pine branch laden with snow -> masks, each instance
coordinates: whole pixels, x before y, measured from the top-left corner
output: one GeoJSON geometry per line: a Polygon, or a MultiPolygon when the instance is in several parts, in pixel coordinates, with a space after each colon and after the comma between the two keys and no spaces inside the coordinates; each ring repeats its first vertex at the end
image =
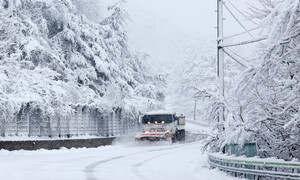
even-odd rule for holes
{"type": "Polygon", "coordinates": [[[257,142],[258,152],[261,157],[276,157],[288,160],[295,158],[300,158],[300,111],[300,100],[299,95],[300,89],[300,85],[299,81],[300,77],[300,45],[300,0],[272,1],[261,0],[263,6],[262,10],[256,9],[252,11],[255,12],[254,18],[259,18],[265,34],[267,38],[267,42],[260,46],[259,58],[256,62],[261,62],[254,67],[248,69],[240,76],[240,82],[236,89],[236,95],[229,98],[236,99],[233,103],[227,103],[232,107],[240,107],[239,111],[235,110],[231,112],[225,123],[225,129],[222,133],[227,138],[215,140],[212,144],[220,148],[224,145],[222,142],[243,144],[245,142],[253,141],[257,142]]]}
{"type": "Polygon", "coordinates": [[[68,117],[84,107],[89,107],[90,115],[94,109],[103,114],[109,114],[119,108],[123,109],[124,116],[130,115],[133,119],[142,111],[153,110],[163,108],[164,93],[159,87],[163,86],[163,81],[158,80],[158,76],[153,74],[145,65],[148,56],[130,52],[127,43],[126,31],[124,25],[127,15],[123,5],[125,1],[121,1],[110,8],[113,12],[111,16],[104,20],[101,24],[88,20],[85,16],[77,14],[76,8],[70,0],[0,0],[0,81],[0,105],[1,119],[5,118],[6,124],[14,118],[27,112],[34,113],[38,112],[42,119],[49,119],[55,123],[56,116],[68,117]],[[155,94],[155,96],[149,96],[139,92],[144,85],[149,94],[155,94]]]}

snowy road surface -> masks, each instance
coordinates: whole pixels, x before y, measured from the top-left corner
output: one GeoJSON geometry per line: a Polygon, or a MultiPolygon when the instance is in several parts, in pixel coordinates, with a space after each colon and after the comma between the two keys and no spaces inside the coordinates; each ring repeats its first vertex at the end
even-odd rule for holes
{"type": "Polygon", "coordinates": [[[94,179],[109,180],[128,179],[132,180],[161,179],[183,179],[187,180],[200,179],[206,180],[229,179],[234,179],[218,171],[207,168],[206,156],[200,153],[201,143],[197,143],[165,145],[147,145],[139,146],[119,145],[95,148],[91,149],[73,149],[69,150],[65,149],[59,150],[41,150],[32,152],[26,151],[15,151],[17,152],[0,151],[0,168],[1,180],[19,179],[94,179]]]}
{"type": "Polygon", "coordinates": [[[52,180],[57,179],[71,179],[69,180],[81,179],[118,180],[122,179],[125,180],[158,180],[162,179],[183,180],[217,180],[236,179],[226,175],[226,174],[217,170],[212,170],[208,168],[206,155],[201,153],[202,142],[194,142],[182,144],[149,143],[137,144],[133,143],[120,143],[110,146],[86,149],[87,148],[75,149],[48,150],[28,151],[17,151],[11,152],[4,150],[0,150],[0,168],[1,180],[42,179],[52,180]]]}

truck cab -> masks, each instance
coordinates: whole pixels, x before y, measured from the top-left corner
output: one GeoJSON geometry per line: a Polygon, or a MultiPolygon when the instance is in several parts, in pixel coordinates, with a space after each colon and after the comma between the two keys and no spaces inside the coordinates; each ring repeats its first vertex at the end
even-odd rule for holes
{"type": "Polygon", "coordinates": [[[138,141],[170,141],[174,142],[179,141],[184,141],[185,139],[185,117],[182,115],[177,117],[175,113],[163,112],[159,111],[161,112],[152,112],[146,113],[140,116],[139,121],[141,132],[136,133],[135,139],[138,141]]]}

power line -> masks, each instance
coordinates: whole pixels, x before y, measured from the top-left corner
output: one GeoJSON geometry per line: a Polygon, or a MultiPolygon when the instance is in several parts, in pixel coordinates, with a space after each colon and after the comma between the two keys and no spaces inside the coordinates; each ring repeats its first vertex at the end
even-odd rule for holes
{"type": "Polygon", "coordinates": [[[236,7],[230,0],[227,0],[235,10],[239,12],[242,16],[246,17],[243,12],[242,12],[237,8],[236,7]]]}
{"type": "Polygon", "coordinates": [[[246,58],[243,57],[233,51],[228,48],[227,49],[227,50],[239,57],[244,60],[248,62],[246,59],[246,58]]]}
{"type": "Polygon", "coordinates": [[[266,39],[265,37],[257,39],[246,41],[236,43],[226,44],[222,44],[219,46],[224,47],[230,47],[244,45],[258,42],[262,41],[266,39]]]}
{"type": "Polygon", "coordinates": [[[240,33],[225,37],[219,40],[223,40],[232,38],[237,36],[242,35],[247,33],[258,29],[262,27],[257,27],[252,29],[251,29],[247,31],[242,32],[240,33]]]}
{"type": "Polygon", "coordinates": [[[233,17],[240,25],[251,37],[253,37],[254,40],[255,38],[247,29],[238,19],[228,7],[224,2],[225,9],[226,8],[233,17]]]}
{"type": "Polygon", "coordinates": [[[244,13],[239,10],[231,1],[232,0],[227,0],[234,9],[238,12],[247,20],[248,20],[254,24],[258,25],[258,23],[257,23],[252,20],[248,18],[247,17],[244,13]]]}
{"type": "Polygon", "coordinates": [[[226,50],[228,49],[224,49],[224,53],[234,60],[241,65],[246,68],[250,67],[250,65],[247,65],[249,64],[242,62],[244,61],[237,59],[239,58],[234,57],[234,55],[230,54],[231,53],[226,50]]]}

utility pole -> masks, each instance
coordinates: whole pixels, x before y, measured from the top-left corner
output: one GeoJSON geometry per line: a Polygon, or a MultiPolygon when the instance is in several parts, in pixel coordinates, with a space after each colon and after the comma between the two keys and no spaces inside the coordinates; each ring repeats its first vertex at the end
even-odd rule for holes
{"type": "MultiPolygon", "coordinates": [[[[219,82],[219,85],[220,95],[223,99],[224,97],[224,50],[222,46],[223,38],[223,0],[217,0],[217,66],[218,66],[217,70],[217,74],[219,82]]],[[[218,121],[220,122],[224,121],[224,108],[220,108],[222,109],[219,112],[219,116],[218,121]]]]}

